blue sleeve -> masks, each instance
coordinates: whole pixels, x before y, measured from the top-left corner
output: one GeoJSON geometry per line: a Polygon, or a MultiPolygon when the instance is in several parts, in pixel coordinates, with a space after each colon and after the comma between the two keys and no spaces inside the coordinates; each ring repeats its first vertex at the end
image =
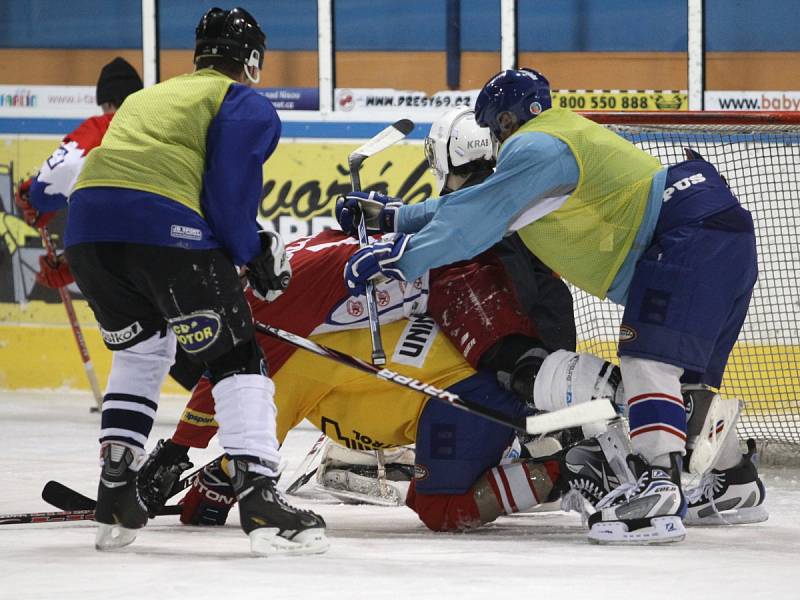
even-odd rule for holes
{"type": "MultiPolygon", "coordinates": [[[[484,251],[503,238],[516,218],[526,210],[534,208],[544,199],[568,194],[576,188],[579,178],[579,168],[568,146],[553,136],[536,132],[515,135],[502,147],[495,173],[480,184],[451,193],[439,199],[432,219],[412,237],[398,265],[408,281],[421,275],[428,269],[471,258],[484,251]]],[[[402,207],[400,223],[406,223],[402,215],[409,207],[402,207]]]]}
{"type": "Polygon", "coordinates": [[[430,198],[426,200],[415,204],[405,205],[400,209],[397,225],[397,231],[405,233],[415,233],[424,227],[434,216],[439,200],[438,198],[430,198]]]}
{"type": "Polygon", "coordinates": [[[275,150],[281,134],[281,122],[270,101],[243,85],[233,84],[209,127],[206,145],[206,162],[201,199],[201,205],[206,219],[215,236],[236,265],[244,265],[261,253],[256,219],[262,192],[263,164],[275,150]]]}
{"type": "Polygon", "coordinates": [[[29,202],[35,209],[43,213],[60,210],[67,206],[67,196],[59,193],[53,194],[46,190],[51,184],[39,180],[38,175],[31,184],[29,195],[29,202]]]}

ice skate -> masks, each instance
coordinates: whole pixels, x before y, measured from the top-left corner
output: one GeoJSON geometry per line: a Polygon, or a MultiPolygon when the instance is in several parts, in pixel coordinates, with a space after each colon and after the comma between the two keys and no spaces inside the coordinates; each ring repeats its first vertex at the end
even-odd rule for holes
{"type": "Polygon", "coordinates": [[[565,451],[562,464],[563,482],[561,505],[562,510],[580,512],[585,519],[602,498],[625,481],[613,468],[598,438],[589,438],[574,445],[565,451]]]}
{"type": "Polygon", "coordinates": [[[621,485],[606,496],[597,505],[598,511],[589,517],[590,530],[588,537],[590,542],[600,544],[628,544],[635,545],[671,543],[682,541],[686,535],[682,520],[686,513],[686,503],[680,486],[675,480],[679,472],[680,458],[677,452],[674,456],[674,465],[670,470],[647,465],[641,457],[634,455],[628,456],[628,463],[633,473],[638,477],[635,482],[621,485]]]}
{"type": "Polygon", "coordinates": [[[264,475],[249,469],[253,465],[242,459],[223,459],[223,468],[230,477],[239,505],[241,526],[250,539],[252,552],[257,555],[268,556],[279,554],[288,554],[293,555],[322,553],[328,549],[329,543],[325,535],[325,522],[320,516],[310,511],[297,509],[288,504],[276,488],[277,478],[264,475]]]}
{"type": "Polygon", "coordinates": [[[138,530],[146,524],[148,516],[147,509],[138,492],[136,481],[138,468],[145,459],[142,451],[137,452],[132,448],[124,444],[111,442],[103,445],[101,452],[103,462],[98,490],[97,503],[95,510],[95,520],[99,524],[94,544],[97,550],[112,550],[128,545],[135,540],[138,530]]]}
{"type": "Polygon", "coordinates": [[[769,515],[763,504],[765,499],[765,489],[759,477],[752,457],[755,451],[755,444],[753,440],[748,440],[748,451],[736,466],[723,470],[713,469],[704,474],[697,487],[687,489],[688,512],[684,522],[688,525],[725,525],[755,523],[766,521],[769,515]]]}

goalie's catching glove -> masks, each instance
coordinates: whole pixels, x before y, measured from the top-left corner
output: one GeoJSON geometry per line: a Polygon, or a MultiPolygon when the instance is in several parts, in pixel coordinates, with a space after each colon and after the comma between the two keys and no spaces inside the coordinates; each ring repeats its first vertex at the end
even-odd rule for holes
{"type": "Polygon", "coordinates": [[[344,269],[344,279],[350,295],[357,296],[365,293],[367,281],[382,277],[403,281],[407,280],[397,265],[405,250],[408,243],[412,236],[400,233],[394,235],[386,236],[381,240],[359,250],[349,258],[344,269]]]}
{"type": "Polygon", "coordinates": [[[291,267],[287,257],[282,239],[278,234],[261,230],[259,234],[262,249],[262,253],[247,264],[245,274],[255,296],[260,299],[269,302],[277,299],[288,286],[292,275],[291,267]]]}
{"type": "Polygon", "coordinates": [[[336,201],[335,214],[342,231],[352,236],[358,237],[358,224],[360,216],[363,213],[368,234],[383,233],[391,233],[396,231],[396,222],[397,212],[402,203],[400,199],[392,197],[372,191],[373,192],[352,192],[344,196],[339,196],[336,201]]]}

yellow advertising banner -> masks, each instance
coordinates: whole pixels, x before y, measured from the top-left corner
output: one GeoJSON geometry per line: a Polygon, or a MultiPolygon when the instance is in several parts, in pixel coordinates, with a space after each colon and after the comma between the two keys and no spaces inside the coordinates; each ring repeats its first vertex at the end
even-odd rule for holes
{"type": "MultiPolygon", "coordinates": [[[[0,254],[11,258],[0,263],[0,388],[61,388],[88,389],[80,358],[63,308],[54,292],[38,285],[35,280],[39,256],[44,253],[38,233],[16,216],[11,195],[10,177],[6,169],[0,183],[0,254]]],[[[262,225],[280,232],[287,241],[335,226],[334,209],[336,197],[351,190],[346,156],[361,144],[338,142],[309,142],[288,140],[283,142],[265,165],[262,195],[258,218],[262,225]]],[[[418,201],[433,195],[434,180],[427,168],[421,143],[410,142],[397,145],[365,161],[361,170],[362,188],[402,197],[407,201],[418,201]]],[[[58,145],[59,137],[15,137],[0,140],[0,165],[14,164],[14,179],[18,180],[35,172],[58,145]]],[[[74,285],[71,290],[95,368],[102,387],[110,367],[110,354],[104,347],[91,312],[74,285]]],[[[169,381],[164,391],[177,393],[181,388],[169,381]]],[[[58,234],[63,218],[55,222],[54,230],[58,234]]]]}
{"type": "Polygon", "coordinates": [[[552,105],[579,111],[667,111],[688,110],[688,94],[680,91],[595,90],[583,91],[562,90],[552,92],[552,105]]]}
{"type": "MultiPolygon", "coordinates": [[[[271,226],[288,240],[301,236],[314,234],[326,228],[335,227],[334,210],[336,197],[351,190],[347,156],[360,144],[331,142],[298,143],[282,143],[265,166],[259,221],[266,226],[271,226]]],[[[421,143],[410,142],[396,145],[365,161],[361,169],[361,180],[364,191],[376,191],[402,198],[407,202],[416,202],[434,195],[434,179],[427,167],[421,143]]]]}

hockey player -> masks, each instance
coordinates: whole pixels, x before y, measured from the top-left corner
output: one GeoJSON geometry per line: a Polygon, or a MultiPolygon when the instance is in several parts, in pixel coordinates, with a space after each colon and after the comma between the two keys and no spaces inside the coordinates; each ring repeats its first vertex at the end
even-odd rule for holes
{"type": "MultiPolygon", "coordinates": [[[[757,274],[755,241],[752,220],[711,164],[697,156],[665,170],[656,159],[602,127],[570,111],[552,108],[548,81],[534,70],[505,70],[490,79],[480,93],[476,106],[477,123],[488,128],[500,148],[496,172],[477,186],[414,205],[393,206],[397,199],[372,197],[370,206],[383,230],[401,232],[394,240],[379,242],[355,254],[344,272],[349,287],[356,294],[368,279],[379,276],[408,280],[433,267],[469,258],[495,243],[510,231],[517,231],[527,247],[567,280],[588,292],[627,306],[620,331],[619,352],[630,419],[634,455],[631,462],[639,481],[606,498],[605,508],[591,517],[590,540],[603,543],[669,542],[683,540],[687,505],[678,480],[686,439],[686,419],[680,381],[718,388],[727,359],[742,325],[757,274]],[[374,210],[376,200],[387,205],[386,212],[374,210]]],[[[748,456],[742,457],[735,437],[730,435],[714,466],[717,473],[738,485],[713,487],[693,508],[704,510],[720,504],[736,510],[763,501],[763,487],[748,456]]],[[[368,199],[366,194],[353,193],[352,198],[368,199]]]]}
{"type": "Polygon", "coordinates": [[[256,554],[321,552],[327,548],[322,517],[288,506],[275,488],[279,459],[275,425],[274,387],[255,338],[251,315],[234,265],[244,266],[251,286],[261,298],[270,299],[285,289],[291,274],[279,236],[258,230],[255,218],[260,197],[263,162],[272,154],[280,137],[281,123],[271,103],[249,87],[259,81],[266,38],[254,18],[243,9],[212,9],[203,15],[196,30],[195,70],[129,96],[115,117],[100,147],[89,154],[71,196],[66,233],[66,252],[77,281],[92,307],[113,360],[104,400],[100,438],[102,465],[95,517],[99,524],[95,546],[102,551],[129,544],[147,520],[147,511],[138,494],[136,480],[157,406],[160,387],[174,356],[176,343],[208,369],[225,458],[222,465],[237,495],[242,525],[256,554]]]}
{"type": "MultiPolygon", "coordinates": [[[[432,530],[468,529],[557,497],[573,484],[597,502],[599,487],[610,488],[587,464],[609,472],[598,443],[590,441],[557,456],[498,466],[501,456],[514,437],[513,430],[415,393],[380,383],[372,376],[265,337],[258,339],[271,365],[276,386],[278,440],[306,417],[336,442],[351,448],[382,448],[417,443],[415,475],[406,502],[432,530]]],[[[269,304],[248,295],[255,319],[312,336],[321,343],[361,356],[369,354],[370,337],[365,325],[364,297],[349,298],[340,276],[345,261],[357,250],[357,241],[337,231],[327,231],[311,238],[300,239],[287,247],[293,269],[293,284],[280,298],[269,304]]],[[[513,418],[528,413],[525,403],[499,386],[493,373],[473,370],[425,312],[428,299],[428,277],[407,283],[393,282],[378,287],[379,296],[385,299],[382,334],[390,358],[387,367],[454,392],[513,418]],[[395,320],[405,314],[410,320],[395,320]]],[[[161,465],[183,461],[163,460],[166,455],[178,456],[189,447],[205,447],[216,430],[211,383],[204,378],[197,386],[173,438],[155,450],[161,465]]],[[[223,524],[234,499],[226,476],[215,463],[203,470],[183,502],[182,521],[195,524],[223,524]]],[[[156,496],[167,489],[158,468],[145,467],[148,477],[155,474],[154,485],[146,485],[142,495],[157,505],[165,500],[156,496]]],[[[609,385],[599,373],[579,369],[586,379],[575,383],[576,393],[590,394],[596,387],[609,385]]],[[[554,408],[565,406],[562,394],[540,399],[554,408]]],[[[614,395],[610,387],[599,392],[614,395]]]]}
{"type": "MultiPolygon", "coordinates": [[[[437,270],[432,278],[432,293],[428,308],[429,313],[473,367],[497,372],[505,386],[515,391],[532,403],[534,377],[544,358],[551,352],[562,349],[574,355],[576,336],[571,293],[562,280],[526,249],[516,234],[507,237],[473,260],[437,270]]],[[[468,108],[458,108],[446,112],[433,123],[425,142],[425,153],[440,195],[482,183],[493,171],[495,164],[492,142],[487,130],[477,125],[473,111],[468,108]]],[[[342,197],[337,200],[336,216],[342,230],[357,237],[356,215],[357,203],[342,197]]],[[[368,219],[368,232],[380,232],[374,220],[368,219]]],[[[391,219],[391,207],[382,214],[391,219]]],[[[384,205],[376,202],[376,209],[384,205]]]]}
{"type": "MultiPolygon", "coordinates": [[[[102,115],[88,118],[62,140],[61,144],[42,165],[37,175],[26,180],[19,185],[15,199],[27,223],[37,229],[46,226],[59,210],[67,207],[67,200],[88,153],[100,144],[115,113],[129,95],[143,88],[142,81],[135,69],[121,57],[117,57],[102,68],[96,87],[96,101],[103,111],[102,115]]],[[[74,281],[63,254],[53,258],[44,254],[40,258],[40,270],[36,278],[38,284],[52,288],[64,287],[74,281]]]]}

